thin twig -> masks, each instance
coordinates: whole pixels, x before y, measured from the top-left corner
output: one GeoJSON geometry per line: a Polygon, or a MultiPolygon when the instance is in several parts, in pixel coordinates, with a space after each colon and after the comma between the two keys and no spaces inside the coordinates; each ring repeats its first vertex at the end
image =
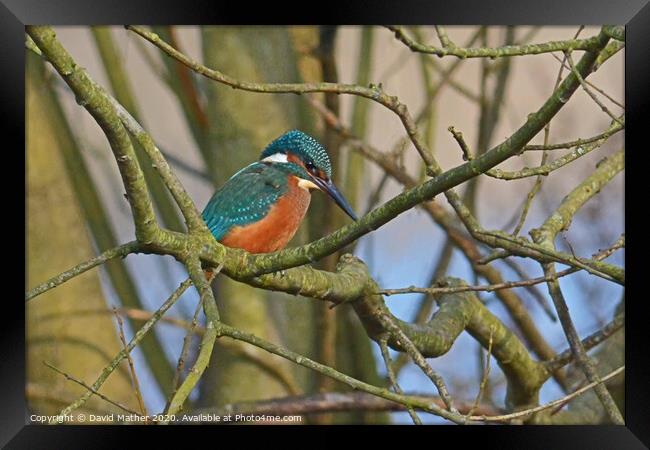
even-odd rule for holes
{"type": "Polygon", "coordinates": [[[425,161],[432,161],[431,152],[421,140],[414,121],[407,108],[397,97],[389,95],[377,85],[372,84],[371,87],[367,87],[351,84],[325,82],[317,83],[257,83],[238,80],[215,69],[209,68],[192,59],[161,39],[158,35],[139,26],[127,25],[127,29],[139,35],[159,48],[170,56],[203,76],[233,88],[251,92],[266,93],[287,93],[302,94],[316,92],[357,95],[374,101],[384,106],[395,113],[401,120],[408,135],[411,139],[416,149],[425,161]]]}
{"type": "Polygon", "coordinates": [[[51,364],[45,361],[42,363],[56,372],[62,375],[67,379],[85,388],[89,393],[94,394],[111,404],[123,410],[128,413],[136,416],[140,416],[140,414],[124,405],[109,398],[102,394],[92,387],[87,385],[82,381],[57,368],[51,364]]]}
{"type": "MultiPolygon", "coordinates": [[[[36,316],[39,320],[44,321],[62,317],[75,317],[91,315],[100,315],[113,314],[112,310],[105,308],[96,308],[94,309],[88,309],[44,314],[36,316]]],[[[154,312],[136,308],[122,308],[114,308],[117,313],[134,321],[145,322],[154,316],[154,312]]],[[[186,330],[191,329],[191,323],[181,319],[173,317],[161,317],[158,321],[186,330]]],[[[196,327],[193,332],[199,336],[203,334],[205,330],[201,327],[196,327]]]]}
{"type": "Polygon", "coordinates": [[[467,48],[452,46],[446,46],[442,48],[426,45],[416,42],[405,34],[401,27],[390,26],[386,27],[393,32],[396,38],[409,47],[412,51],[433,54],[440,57],[449,55],[461,58],[496,58],[510,56],[535,55],[537,54],[569,50],[592,50],[597,44],[598,40],[596,36],[585,39],[573,39],[561,41],[554,41],[543,43],[519,45],[511,45],[493,48],[487,47],[471,48],[467,48]]]}
{"type": "Polygon", "coordinates": [[[129,367],[131,378],[131,380],[140,409],[142,415],[148,416],[148,412],[147,412],[141,392],[139,383],[134,366],[130,353],[127,348],[127,344],[124,333],[123,326],[123,322],[115,307],[113,307],[113,313],[117,320],[119,328],[119,335],[122,346],[125,352],[129,367]]]}
{"type": "Polygon", "coordinates": [[[613,120],[621,125],[623,125],[619,120],[598,98],[589,88],[583,78],[576,69],[570,52],[566,51],[565,54],[566,59],[570,66],[572,71],[580,83],[583,89],[601,109],[604,112],[613,120]]]}
{"type": "Polygon", "coordinates": [[[102,264],[105,262],[117,257],[124,257],[132,253],[137,253],[140,249],[140,245],[137,241],[133,241],[108,250],[99,255],[53,277],[47,281],[27,292],[24,298],[26,302],[47,291],[62,284],[71,279],[85,272],[90,269],[102,264]]]}
{"type": "MultiPolygon", "coordinates": [[[[395,373],[392,366],[391,360],[386,338],[382,338],[379,342],[381,352],[390,382],[395,392],[403,396],[403,392],[397,381],[395,373]]],[[[417,415],[412,407],[408,405],[407,409],[408,413],[415,425],[423,425],[420,419],[417,415]]]]}
{"type": "MultiPolygon", "coordinates": [[[[527,217],[534,198],[541,189],[543,181],[543,177],[539,173],[531,190],[527,193],[527,197],[524,201],[521,213],[518,221],[512,233],[513,237],[519,235],[527,217]]],[[[550,130],[551,122],[549,121],[544,128],[544,139],[543,144],[544,146],[548,145],[550,134],[550,130]]],[[[560,83],[563,71],[563,66],[561,66],[558,72],[553,90],[556,91],[560,83]]],[[[544,151],[541,160],[540,166],[544,166],[548,158],[548,152],[544,151]]],[[[580,26],[574,36],[574,39],[578,37],[584,26],[580,26]]]]}
{"type": "MultiPolygon", "coordinates": [[[[580,339],[572,319],[565,299],[561,289],[557,281],[548,282],[548,289],[554,304],[568,342],[577,364],[590,382],[595,382],[595,392],[612,422],[620,425],[624,424],[624,420],[619,410],[610,393],[605,386],[599,383],[600,379],[594,363],[589,357],[580,339]]],[[[545,275],[552,275],[555,271],[554,263],[548,263],[543,265],[545,275]]]]}
{"type": "Polygon", "coordinates": [[[450,39],[447,34],[445,29],[439,25],[435,25],[434,27],[440,41],[443,47],[450,49],[454,47],[456,47],[455,46],[450,39]]]}
{"type": "Polygon", "coordinates": [[[565,404],[569,401],[574,399],[591,389],[608,381],[621,373],[625,370],[625,366],[622,366],[595,382],[592,382],[585,386],[559,399],[552,401],[540,406],[524,410],[509,414],[494,416],[471,416],[469,419],[473,421],[506,422],[533,414],[556,406],[561,404],[565,404]]]}
{"type": "Polygon", "coordinates": [[[432,369],[415,345],[396,323],[395,324],[390,316],[386,315],[382,315],[378,318],[388,333],[392,334],[401,344],[417,366],[425,373],[436,387],[440,396],[445,403],[448,410],[454,414],[458,413],[453,404],[445,383],[441,376],[432,369]]]}
{"type": "Polygon", "coordinates": [[[490,327],[490,333],[487,353],[486,358],[486,363],[485,368],[483,372],[483,376],[479,387],[479,391],[472,407],[467,414],[468,417],[471,416],[478,407],[482,400],[484,393],[486,387],[488,382],[490,372],[491,364],[492,347],[493,343],[493,337],[494,327],[490,327]]]}
{"type": "MultiPolygon", "coordinates": [[[[110,364],[105,367],[100,375],[91,387],[95,391],[99,389],[110,375],[127,355],[127,351],[130,352],[139,343],[155,324],[164,314],[180,297],[191,284],[191,280],[187,278],[163,304],[145,324],[138,330],[125,349],[121,350],[115,357],[110,364]]],[[[63,409],[57,416],[64,416],[70,413],[84,404],[93,393],[90,391],[63,409]]],[[[55,419],[52,423],[57,423],[55,419]]]]}
{"type": "Polygon", "coordinates": [[[452,126],[447,129],[451,133],[461,149],[463,154],[463,161],[469,161],[473,159],[470,149],[465,141],[462,133],[458,131],[452,126]]]}
{"type": "Polygon", "coordinates": [[[554,144],[544,145],[528,145],[524,147],[523,151],[533,151],[550,150],[565,149],[577,147],[607,138],[615,134],[624,129],[625,119],[625,115],[619,117],[619,121],[614,123],[612,126],[605,131],[597,135],[587,138],[579,139],[572,141],[554,144]]]}
{"type": "MultiPolygon", "coordinates": [[[[541,165],[533,168],[527,168],[517,171],[503,171],[500,169],[491,169],[485,172],[485,174],[496,179],[507,180],[514,180],[533,176],[537,175],[546,176],[552,172],[559,169],[580,158],[601,147],[613,133],[606,134],[598,140],[586,145],[578,146],[575,150],[560,157],[547,164],[544,163],[544,157],[541,165]]],[[[624,116],[621,116],[617,122],[613,122],[608,131],[612,131],[617,128],[621,129],[624,124],[624,116]]]]}
{"type": "Polygon", "coordinates": [[[580,269],[570,268],[558,273],[553,277],[541,277],[520,281],[513,281],[496,284],[487,285],[467,286],[442,287],[430,288],[412,286],[403,288],[391,289],[382,289],[376,293],[388,296],[395,295],[417,293],[422,293],[431,295],[435,295],[470,291],[475,292],[492,292],[497,290],[531,286],[550,281],[575,272],[580,269]]]}
{"type": "Polygon", "coordinates": [[[516,238],[511,235],[501,232],[486,230],[477,230],[475,233],[487,238],[494,239],[494,246],[507,246],[510,251],[514,254],[523,255],[541,261],[552,261],[582,269],[596,276],[621,285],[625,286],[625,273],[624,269],[613,265],[601,262],[595,259],[576,258],[569,254],[549,249],[537,244],[534,244],[520,237],[516,238]],[[505,244],[500,240],[509,242],[505,244]]]}
{"type": "MultiPolygon", "coordinates": [[[[625,325],[625,314],[619,314],[610,322],[601,329],[582,340],[582,344],[586,351],[590,350],[607,339],[620,329],[625,325]]],[[[574,359],[574,354],[570,348],[558,354],[553,358],[544,362],[545,367],[550,371],[554,371],[564,366],[569,363],[574,359]]]]}
{"type": "MultiPolygon", "coordinates": [[[[611,102],[625,111],[625,106],[619,101],[615,99],[593,83],[588,80],[584,80],[585,84],[589,86],[598,92],[605,97],[611,102]]],[[[571,70],[562,59],[553,54],[551,55],[567,69],[571,70]]]]}
{"type": "Polygon", "coordinates": [[[408,405],[439,416],[459,424],[465,423],[465,418],[459,414],[454,412],[450,412],[439,406],[436,402],[423,401],[419,398],[405,395],[400,395],[389,390],[365,383],[361,381],[348,376],[329,367],[312,360],[304,356],[291,351],[264,340],[254,335],[229,326],[225,324],[221,324],[220,329],[220,335],[227,336],[248,343],[289,360],[295,363],[331,377],[332,378],[357,390],[360,390],[404,405],[408,405]]]}

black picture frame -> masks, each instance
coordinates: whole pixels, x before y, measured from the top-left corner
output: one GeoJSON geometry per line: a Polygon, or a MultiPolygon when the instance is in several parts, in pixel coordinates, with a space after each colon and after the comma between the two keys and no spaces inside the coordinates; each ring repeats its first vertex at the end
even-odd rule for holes
{"type": "MultiPolygon", "coordinates": [[[[24,24],[87,25],[141,23],[146,24],[387,24],[427,24],[546,25],[609,24],[626,25],[625,78],[626,130],[626,163],[625,186],[628,196],[646,195],[638,160],[646,149],[642,142],[650,89],[650,5],[647,0],[553,0],[485,1],[471,0],[437,3],[413,0],[361,2],[330,1],[322,4],[306,4],[299,8],[296,4],[258,3],[253,7],[245,2],[225,2],[190,0],[99,2],[76,0],[0,0],[0,57],[2,72],[0,111],[4,137],[16,137],[14,145],[5,144],[3,163],[15,170],[4,170],[20,178],[21,174],[17,167],[25,162],[18,149],[24,146],[24,93],[24,24]]],[[[650,379],[645,322],[641,309],[644,299],[637,285],[644,269],[641,249],[643,220],[633,215],[643,214],[643,200],[636,208],[626,209],[626,233],[634,245],[626,251],[626,267],[633,290],[627,302],[625,426],[463,427],[400,427],[399,432],[424,433],[423,439],[433,439],[429,445],[439,445],[444,434],[456,447],[466,439],[477,439],[482,448],[542,448],[627,449],[646,448],[650,443],[650,379]]],[[[178,426],[158,431],[161,427],[55,426],[27,425],[25,390],[25,309],[20,300],[25,288],[8,278],[4,284],[6,295],[3,310],[5,314],[0,331],[0,442],[8,448],[116,448],[131,442],[124,433],[145,432],[148,439],[159,438],[167,439],[170,432],[179,432],[178,426]]],[[[16,192],[17,181],[6,173],[2,180],[3,204],[10,217],[4,221],[11,227],[4,233],[25,233],[18,219],[20,208],[25,212],[25,197],[16,192]]],[[[20,264],[15,262],[16,255],[25,254],[25,244],[22,249],[5,250],[6,270],[19,270],[20,264]]],[[[355,428],[354,433],[370,434],[381,437],[394,430],[383,427],[355,428]]],[[[198,442],[196,433],[215,432],[215,427],[191,427],[179,429],[192,433],[192,443],[198,442]]],[[[279,427],[291,433],[313,431],[312,427],[279,427]]],[[[247,427],[218,427],[217,435],[225,429],[244,432],[247,427]]],[[[348,426],[336,430],[352,431],[348,426]]]]}

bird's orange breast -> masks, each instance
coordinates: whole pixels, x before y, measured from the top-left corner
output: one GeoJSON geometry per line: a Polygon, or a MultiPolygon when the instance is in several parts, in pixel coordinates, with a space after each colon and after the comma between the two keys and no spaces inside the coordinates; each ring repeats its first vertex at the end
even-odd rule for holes
{"type": "Polygon", "coordinates": [[[243,226],[233,227],[221,240],[222,244],[229,247],[240,248],[252,253],[268,253],[283,249],[293,237],[303,220],[309,205],[311,197],[309,191],[298,186],[298,179],[292,175],[289,180],[289,186],[287,192],[270,209],[267,215],[258,222],[243,226]]]}

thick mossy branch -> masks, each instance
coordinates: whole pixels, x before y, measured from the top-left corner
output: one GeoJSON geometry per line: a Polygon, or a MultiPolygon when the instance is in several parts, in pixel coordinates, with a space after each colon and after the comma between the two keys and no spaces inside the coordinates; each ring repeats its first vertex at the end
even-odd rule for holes
{"type": "MultiPolygon", "coordinates": [[[[173,395],[165,412],[166,415],[174,415],[181,411],[184,403],[196,385],[199,381],[209,362],[215,342],[218,336],[218,331],[220,324],[218,311],[213,293],[205,274],[201,267],[199,259],[196,257],[185,260],[185,265],[189,273],[190,277],[200,296],[200,300],[203,306],[206,317],[206,322],[205,332],[202,338],[198,355],[196,361],[186,377],[173,395]]],[[[210,280],[214,277],[210,272],[210,280]]],[[[219,272],[218,268],[215,274],[219,272]]]]}
{"type": "MultiPolygon", "coordinates": [[[[527,121],[505,141],[478,157],[464,164],[442,173],[434,171],[435,177],[422,184],[402,193],[371,212],[356,222],[348,225],[328,236],[304,246],[290,249],[267,255],[251,257],[248,267],[255,267],[258,273],[270,272],[307,263],[332,253],[372,230],[376,229],[403,212],[478,175],[483,173],[521,151],[524,146],[548,123],[570,98],[580,84],[575,74],[571,72],[538,111],[529,115],[527,121]]],[[[592,71],[594,62],[600,50],[606,46],[609,38],[601,31],[592,52],[588,50],[576,65],[576,71],[584,78],[592,71]]],[[[608,269],[601,264],[601,268],[608,269]]]]}
{"type": "MultiPolygon", "coordinates": [[[[427,325],[417,325],[402,321],[393,316],[385,304],[381,295],[377,295],[379,288],[363,262],[354,256],[348,254],[341,256],[336,273],[325,272],[308,267],[291,268],[285,271],[249,278],[237,276],[235,271],[232,277],[241,281],[261,288],[286,292],[328,301],[338,304],[345,302],[351,304],[370,337],[378,342],[387,334],[382,318],[388,317],[399,326],[424,357],[438,357],[447,352],[462,331],[466,330],[487,349],[491,327],[493,330],[493,354],[507,377],[509,382],[507,399],[510,405],[521,407],[537,404],[537,395],[540,387],[549,375],[546,369],[531,358],[525,347],[514,334],[487,309],[472,292],[467,292],[442,295],[438,300],[440,308],[427,325]]],[[[395,336],[390,336],[388,342],[391,347],[400,351],[406,350],[395,336]]],[[[461,285],[458,279],[449,279],[447,285],[461,285]]]]}
{"type": "Polygon", "coordinates": [[[531,231],[531,235],[537,244],[546,246],[550,248],[554,248],[554,241],[558,233],[569,228],[573,217],[584,204],[596,194],[617,174],[624,169],[625,157],[624,150],[622,149],[614,154],[598,163],[596,170],[573,190],[572,192],[567,195],[560,205],[547,219],[541,227],[531,231]]]}
{"type": "Polygon", "coordinates": [[[594,70],[597,70],[603,63],[616,54],[621,50],[625,48],[625,43],[621,41],[611,41],[606,47],[599,55],[594,66],[594,70]]]}
{"type": "MultiPolygon", "coordinates": [[[[374,294],[378,289],[376,283],[368,276],[368,294],[355,302],[352,305],[371,338],[379,342],[386,333],[380,317],[387,316],[392,318],[425,357],[438,357],[448,352],[461,332],[465,330],[469,333],[487,349],[491,334],[493,339],[492,352],[508,380],[507,404],[512,407],[523,407],[537,404],[539,389],[549,376],[548,371],[539,363],[533,360],[525,347],[515,335],[479,301],[475,294],[471,292],[444,294],[437,297],[439,308],[430,321],[423,325],[418,325],[402,321],[394,317],[385,305],[382,296],[374,294]]],[[[446,278],[438,283],[440,287],[464,286],[464,282],[458,279],[446,278]]],[[[395,336],[390,336],[387,343],[396,350],[404,351],[403,346],[395,336]]]]}
{"type": "Polygon", "coordinates": [[[121,123],[119,118],[108,101],[105,92],[90,79],[83,68],[77,65],[66,50],[58,41],[52,28],[45,26],[27,26],[26,30],[43,54],[74,92],[78,103],[87,109],[103,130],[111,146],[120,170],[136,225],[136,235],[139,242],[150,242],[155,234],[157,229],[154,212],[143,173],[137,162],[135,152],[127,132],[121,123]]]}
{"type": "MultiPolygon", "coordinates": [[[[132,91],[128,73],[120,55],[119,50],[113,39],[110,27],[92,27],[91,29],[97,49],[111,88],[119,102],[137,118],[139,114],[136,99],[132,91]]],[[[162,222],[167,228],[177,231],[183,231],[182,222],[162,180],[157,175],[140,146],[135,145],[135,151],[152,195],[153,202],[162,222]]]]}
{"type": "MultiPolygon", "coordinates": [[[[466,233],[458,228],[454,216],[434,201],[429,201],[422,205],[424,209],[431,217],[445,232],[453,245],[459,249],[471,263],[475,272],[492,284],[502,284],[504,280],[500,272],[494,267],[485,263],[478,263],[482,256],[475,242],[468,237],[466,233]]],[[[497,290],[497,296],[507,309],[512,319],[523,333],[523,338],[533,351],[542,359],[548,359],[553,357],[555,353],[539,332],[534,322],[515,291],[508,289],[497,290]]],[[[395,162],[390,157],[357,138],[340,121],[335,115],[329,114],[329,110],[321,110],[329,125],[335,127],[348,141],[354,150],[359,152],[365,157],[379,166],[384,172],[407,188],[411,188],[417,185],[416,180],[401,170],[395,162]]],[[[421,319],[415,322],[421,323],[421,319]]]]}
{"type": "Polygon", "coordinates": [[[619,41],[625,42],[625,27],[621,26],[605,25],[603,28],[604,33],[610,37],[619,41]]]}
{"type": "MultiPolygon", "coordinates": [[[[379,289],[376,283],[370,276],[364,262],[348,254],[341,256],[337,274],[315,270],[310,267],[289,269],[283,273],[275,273],[241,281],[266,289],[277,290],[329,301],[335,303],[350,302],[370,337],[378,342],[387,334],[382,318],[388,317],[397,324],[425,357],[438,357],[449,351],[459,334],[465,329],[487,349],[492,328],[493,353],[509,381],[507,402],[512,406],[523,407],[536,404],[539,389],[549,375],[546,369],[531,358],[525,347],[514,334],[485,307],[472,292],[467,292],[441,295],[438,300],[440,308],[426,325],[416,325],[396,319],[386,306],[382,296],[375,294],[379,289]]],[[[391,334],[388,341],[391,347],[400,351],[405,350],[397,337],[391,334]]],[[[459,279],[448,279],[443,284],[449,286],[464,285],[459,279]]]]}
{"type": "Polygon", "coordinates": [[[109,101],[115,109],[116,113],[126,128],[134,137],[142,147],[149,158],[153,167],[157,171],[172,195],[183,215],[189,231],[192,232],[198,232],[209,233],[205,224],[197,210],[192,200],[189,196],[150,136],[130,113],[115,99],[107,95],[109,101]]]}
{"type": "MultiPolygon", "coordinates": [[[[562,231],[568,229],[574,216],[585,203],[594,196],[624,168],[624,148],[598,164],[596,170],[580,183],[572,192],[567,195],[556,210],[548,218],[541,227],[531,230],[530,234],[538,245],[553,250],[555,249],[555,237],[562,231]]],[[[593,383],[600,383],[595,366],[587,354],[571,318],[567,304],[557,279],[547,283],[550,296],[553,301],[572,352],[577,363],[589,381],[593,383]]],[[[616,424],[624,424],[624,419],[610,393],[603,384],[597,384],[594,388],[595,392],[612,422],[616,424]]],[[[545,276],[554,276],[556,271],[553,263],[542,264],[545,276]]]]}
{"type": "MultiPolygon", "coordinates": [[[[330,83],[300,84],[265,83],[249,83],[232,78],[216,70],[208,68],[192,60],[163,41],[158,36],[139,27],[129,26],[128,28],[156,45],[172,57],[205,76],[234,88],[263,93],[286,93],[331,92],[362,96],[382,104],[395,112],[402,120],[406,130],[435,178],[402,193],[357,221],[342,228],[330,235],[304,246],[264,255],[243,255],[234,272],[227,262],[223,272],[236,278],[247,278],[309,263],[331,254],[362,236],[388,222],[403,212],[488,170],[519,152],[554,116],[568,100],[580,84],[574,73],[570,74],[538,111],[528,116],[528,120],[504,142],[469,162],[443,173],[430,155],[428,149],[423,148],[406,110],[395,97],[388,96],[376,88],[330,83]]],[[[591,39],[594,43],[576,65],[576,72],[584,79],[593,69],[593,64],[598,54],[607,44],[609,37],[602,32],[591,39]]],[[[605,263],[600,263],[599,271],[617,271],[605,263]]],[[[540,252],[528,252],[527,256],[540,257],[540,252]]],[[[559,254],[554,260],[571,261],[559,254]]],[[[212,259],[204,252],[202,258],[212,259]]],[[[580,266],[590,266],[586,263],[580,266]]],[[[610,274],[610,278],[617,278],[610,274]]]]}
{"type": "Polygon", "coordinates": [[[365,294],[369,275],[365,264],[350,254],[344,254],[340,258],[336,273],[333,273],[315,269],[310,266],[291,269],[242,280],[252,286],[330,301],[335,304],[339,304],[356,300],[365,294]]]}

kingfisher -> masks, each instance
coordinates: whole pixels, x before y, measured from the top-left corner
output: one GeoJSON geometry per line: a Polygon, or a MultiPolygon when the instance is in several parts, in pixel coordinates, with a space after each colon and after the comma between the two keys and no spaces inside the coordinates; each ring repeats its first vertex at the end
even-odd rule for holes
{"type": "Polygon", "coordinates": [[[259,160],[245,167],[233,175],[211,198],[202,213],[203,219],[216,239],[225,246],[243,249],[251,253],[268,253],[283,249],[296,233],[307,211],[313,190],[319,190],[328,194],[344,212],[356,222],[357,218],[348,202],[332,182],[332,169],[329,157],[324,147],[314,138],[298,130],[291,130],[271,142],[262,152],[259,160]]]}

